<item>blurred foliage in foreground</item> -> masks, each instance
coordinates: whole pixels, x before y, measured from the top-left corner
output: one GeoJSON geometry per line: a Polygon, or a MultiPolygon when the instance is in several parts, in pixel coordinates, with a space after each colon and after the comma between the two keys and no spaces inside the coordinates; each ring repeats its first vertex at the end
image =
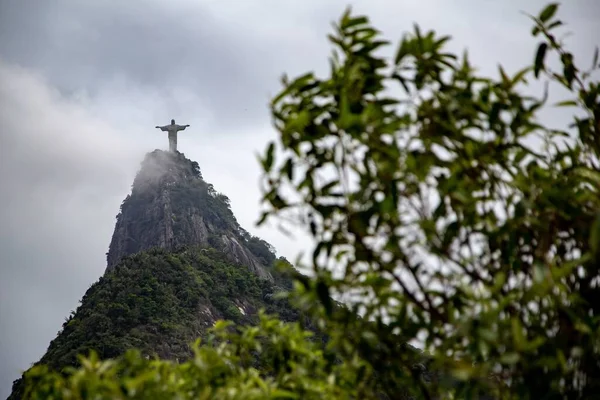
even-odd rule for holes
{"type": "Polygon", "coordinates": [[[312,313],[329,337],[326,352],[297,326],[263,317],[261,325],[234,331],[218,325],[213,338],[196,351],[196,358],[182,364],[145,360],[131,353],[118,361],[99,362],[92,356],[65,377],[36,368],[28,374],[32,384],[31,398],[107,398],[296,399],[439,398],[477,398],[482,393],[504,399],[592,399],[600,393],[600,193],[600,84],[592,78],[598,66],[597,50],[589,72],[579,65],[560,39],[561,22],[555,18],[557,4],[550,4],[535,18],[532,34],[541,39],[529,66],[511,76],[500,66],[497,79],[478,76],[467,59],[447,52],[444,47],[449,38],[415,29],[401,40],[393,60],[378,57],[377,50],[387,44],[365,18],[344,14],[330,39],[334,46],[330,76],[320,79],[309,73],[295,80],[284,79],[284,90],[272,101],[272,112],[280,141],[270,144],[261,160],[265,173],[265,211],[261,222],[274,217],[306,227],[318,244],[313,257],[314,277],[297,282],[291,296],[298,306],[312,313]],[[546,92],[541,99],[521,93],[534,80],[541,80],[571,96],[556,106],[573,107],[573,124],[562,129],[543,127],[535,117],[548,106],[546,92]],[[407,359],[400,343],[419,338],[428,356],[428,370],[444,371],[432,379],[407,359]],[[339,313],[330,298],[342,296],[349,309],[339,313]],[[264,359],[267,368],[254,369],[248,359],[264,359]]]}

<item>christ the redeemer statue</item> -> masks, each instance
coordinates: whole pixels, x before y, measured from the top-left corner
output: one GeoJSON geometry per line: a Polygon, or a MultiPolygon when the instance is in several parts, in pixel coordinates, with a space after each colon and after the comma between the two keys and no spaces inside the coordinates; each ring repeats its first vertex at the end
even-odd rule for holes
{"type": "Polygon", "coordinates": [[[179,125],[175,124],[175,120],[173,118],[170,125],[160,126],[154,127],[168,132],[169,146],[169,152],[177,152],[177,131],[184,130],[191,125],[179,125]]]}

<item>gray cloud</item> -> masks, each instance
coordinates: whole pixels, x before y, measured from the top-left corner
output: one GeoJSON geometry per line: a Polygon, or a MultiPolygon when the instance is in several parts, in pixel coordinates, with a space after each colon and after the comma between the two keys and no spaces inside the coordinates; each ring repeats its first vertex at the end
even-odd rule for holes
{"type": "MultiPolygon", "coordinates": [[[[288,34],[280,37],[278,32],[266,32],[228,18],[218,17],[208,4],[200,2],[183,2],[135,1],[80,2],[63,0],[56,2],[37,0],[25,7],[16,2],[5,2],[0,20],[2,40],[0,44],[0,52],[8,60],[36,68],[43,66],[45,75],[60,89],[68,93],[84,88],[93,94],[101,91],[106,82],[121,79],[140,87],[152,87],[162,91],[183,88],[194,91],[204,101],[210,104],[219,125],[237,127],[257,122],[263,115],[268,96],[267,88],[276,90],[278,81],[271,79],[282,71],[275,60],[289,56],[298,57],[295,41],[302,41],[288,26],[288,34]]],[[[234,17],[249,18],[261,10],[249,10],[249,14],[234,17]]]]}
{"type": "MultiPolygon", "coordinates": [[[[200,164],[204,177],[232,200],[232,208],[241,225],[272,243],[285,256],[293,260],[297,252],[310,246],[305,235],[294,241],[281,235],[275,228],[253,229],[259,209],[259,168],[254,155],[273,137],[266,102],[279,88],[279,76],[284,72],[294,75],[310,70],[326,72],[329,49],[325,35],[346,6],[346,2],[292,1],[199,2],[195,0],[102,1],[98,2],[30,0],[26,1],[0,1],[0,251],[0,396],[6,395],[20,371],[39,358],[85,290],[102,274],[115,216],[145,152],[168,146],[164,134],[152,128],[173,118],[192,127],[180,135],[179,148],[200,164]]],[[[453,35],[452,51],[468,48],[473,61],[485,74],[494,74],[500,60],[511,71],[531,61],[536,41],[528,36],[531,23],[518,10],[535,13],[546,3],[542,1],[520,2],[464,1],[392,2],[381,0],[357,0],[353,2],[354,11],[368,14],[389,39],[397,39],[417,21],[422,28],[453,35]]],[[[576,35],[569,41],[578,59],[588,60],[599,31],[596,23],[600,10],[596,0],[589,0],[563,6],[562,15],[576,35]]],[[[547,114],[551,123],[562,124],[567,114],[547,114]]]]}

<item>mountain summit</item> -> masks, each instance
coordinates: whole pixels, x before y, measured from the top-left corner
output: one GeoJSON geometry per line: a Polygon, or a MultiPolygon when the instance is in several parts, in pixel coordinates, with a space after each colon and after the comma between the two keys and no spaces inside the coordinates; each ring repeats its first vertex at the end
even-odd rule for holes
{"type": "Polygon", "coordinates": [[[198,164],[186,158],[183,154],[157,150],[146,155],[141,168],[133,183],[131,194],[126,197],[121,206],[107,256],[107,271],[113,269],[123,257],[132,254],[155,247],[174,250],[180,247],[193,245],[208,246],[223,251],[231,262],[242,264],[263,279],[274,280],[268,269],[275,258],[272,246],[260,239],[250,235],[240,227],[231,210],[229,200],[226,196],[215,191],[213,186],[203,180],[198,164]]]}
{"type": "MultiPolygon", "coordinates": [[[[122,203],[107,255],[107,267],[103,276],[87,290],[76,310],[71,313],[39,362],[56,371],[78,364],[77,355],[96,351],[101,359],[120,356],[131,348],[137,348],[147,357],[158,356],[164,359],[182,360],[192,356],[190,345],[197,337],[203,337],[219,318],[242,324],[257,323],[257,311],[261,308],[285,321],[298,321],[301,315],[284,299],[278,299],[277,292],[292,288],[289,274],[274,268],[275,261],[291,266],[284,258],[277,259],[271,245],[241,229],[230,208],[229,199],[203,180],[198,164],[186,158],[183,154],[157,150],[147,154],[133,183],[131,192],[122,203]]],[[[25,389],[23,378],[15,381],[10,399],[22,399],[25,389]]]]}

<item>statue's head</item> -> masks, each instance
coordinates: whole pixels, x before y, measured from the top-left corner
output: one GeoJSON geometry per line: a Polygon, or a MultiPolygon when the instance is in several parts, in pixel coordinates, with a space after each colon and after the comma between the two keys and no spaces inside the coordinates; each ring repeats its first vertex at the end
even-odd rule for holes
{"type": "Polygon", "coordinates": [[[175,124],[175,120],[173,118],[171,121],[172,126],[173,125],[175,124]]]}

